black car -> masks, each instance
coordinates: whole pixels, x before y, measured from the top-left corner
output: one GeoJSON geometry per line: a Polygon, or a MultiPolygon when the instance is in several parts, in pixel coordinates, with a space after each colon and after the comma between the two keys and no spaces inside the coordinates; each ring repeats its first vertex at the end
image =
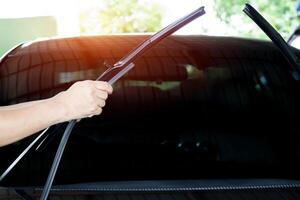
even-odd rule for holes
{"type": "MultiPolygon", "coordinates": [[[[300,199],[300,150],[299,139],[300,83],[294,79],[286,68],[288,64],[280,52],[271,42],[237,38],[198,36],[171,36],[146,53],[135,62],[136,67],[114,85],[114,92],[101,116],[82,120],[75,127],[58,170],[49,199],[300,199]]],[[[105,69],[103,63],[114,63],[148,36],[118,35],[114,36],[94,36],[52,39],[23,44],[10,51],[0,62],[0,105],[7,105],[50,97],[69,87],[75,80],[96,79],[105,69]]],[[[34,199],[39,196],[48,174],[62,131],[66,125],[57,125],[52,141],[26,156],[1,184],[0,199],[34,199]]],[[[0,149],[0,170],[4,171],[14,158],[32,141],[32,137],[0,149]]],[[[294,53],[299,55],[300,51],[293,49],[294,53]]]]}

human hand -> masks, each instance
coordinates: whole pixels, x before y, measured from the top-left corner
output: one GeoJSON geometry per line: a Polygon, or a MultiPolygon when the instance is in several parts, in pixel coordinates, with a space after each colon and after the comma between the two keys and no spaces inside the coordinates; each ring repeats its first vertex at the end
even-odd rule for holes
{"type": "Polygon", "coordinates": [[[112,93],[113,89],[107,82],[86,80],[87,81],[79,81],[73,84],[69,89],[54,96],[53,99],[57,105],[61,106],[62,109],[64,109],[64,115],[60,121],[68,121],[74,119],[79,119],[87,117],[92,117],[92,116],[101,114],[102,110],[105,105],[105,102],[108,97],[108,95],[112,93]]]}

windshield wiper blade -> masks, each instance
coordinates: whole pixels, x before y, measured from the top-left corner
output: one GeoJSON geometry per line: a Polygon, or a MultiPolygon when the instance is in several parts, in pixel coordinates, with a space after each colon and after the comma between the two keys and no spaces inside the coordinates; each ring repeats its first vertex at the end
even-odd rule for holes
{"type": "Polygon", "coordinates": [[[242,10],[264,31],[264,32],[274,43],[280,50],[289,64],[289,68],[290,72],[295,80],[300,80],[300,72],[299,74],[300,61],[296,54],[291,50],[291,48],[283,38],[272,26],[260,13],[249,4],[245,4],[245,8],[242,10]]]}
{"type": "MultiPolygon", "coordinates": [[[[132,51],[125,56],[112,66],[106,63],[105,64],[108,69],[100,76],[95,80],[100,80],[107,81],[112,84],[125,74],[132,68],[135,66],[131,62],[141,55],[147,50],[164,38],[200,16],[205,14],[204,7],[200,7],[200,8],[191,13],[187,16],[171,24],[167,27],[158,32],[154,35],[145,41],[132,51]]],[[[51,136],[47,128],[42,133],[33,140],[28,146],[12,163],[3,173],[0,178],[0,183],[7,175],[16,165],[29,151],[39,140],[43,140],[37,145],[36,150],[39,151],[43,150],[39,147],[47,141],[43,148],[49,143],[48,138],[53,138],[53,134],[51,136]]]]}
{"type": "MultiPolygon", "coordinates": [[[[151,37],[142,43],[132,51],[125,56],[121,59],[113,66],[111,66],[106,63],[105,64],[108,69],[100,76],[95,80],[100,80],[107,81],[111,84],[116,81],[130,70],[134,65],[130,63],[154,45],[167,36],[171,34],[182,27],[205,13],[204,7],[200,7],[200,8],[191,13],[185,17],[178,20],[161,30],[151,37]]],[[[13,168],[29,151],[40,139],[41,141],[36,149],[37,151],[41,151],[40,146],[45,143],[44,147],[47,146],[48,140],[45,144],[46,139],[54,137],[47,132],[48,128],[38,136],[32,142],[13,162],[5,171],[0,178],[0,183],[13,168]],[[46,135],[43,137],[41,136],[46,135]]]]}
{"type": "Polygon", "coordinates": [[[137,58],[143,54],[146,51],[166,37],[170,35],[184,26],[197,18],[201,16],[206,13],[205,12],[204,7],[199,8],[188,15],[174,22],[161,30],[143,42],[125,56],[122,58],[112,66],[109,66],[109,69],[105,71],[102,75],[97,78],[97,80],[101,80],[111,82],[111,84],[115,82],[117,79],[115,80],[116,77],[122,77],[128,70],[130,62],[131,63],[137,58]]]}
{"type": "MultiPolygon", "coordinates": [[[[97,80],[106,81],[110,84],[114,84],[118,79],[125,75],[128,71],[134,67],[133,61],[134,61],[139,57],[146,51],[163,39],[170,35],[192,21],[206,13],[205,12],[204,7],[200,7],[188,15],[173,23],[158,32],[145,41],[132,51],[112,66],[107,69],[102,75],[97,78],[97,80]]],[[[46,200],[49,194],[55,175],[63,153],[65,147],[69,137],[77,121],[78,120],[71,120],[68,125],[63,135],[57,151],[50,171],[45,185],[40,200],[46,200]]]]}

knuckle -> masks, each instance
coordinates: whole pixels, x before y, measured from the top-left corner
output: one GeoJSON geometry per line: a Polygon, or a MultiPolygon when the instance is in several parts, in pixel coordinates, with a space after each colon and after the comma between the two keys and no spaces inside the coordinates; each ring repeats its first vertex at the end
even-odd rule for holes
{"type": "Polygon", "coordinates": [[[88,85],[88,81],[86,79],[85,81],[81,81],[80,83],[81,85],[86,86],[88,85]]]}
{"type": "Polygon", "coordinates": [[[97,83],[97,88],[101,90],[105,89],[106,87],[106,83],[102,81],[98,82],[97,83]]]}
{"type": "Polygon", "coordinates": [[[92,84],[90,80],[87,80],[83,81],[83,86],[86,88],[91,88],[92,86],[92,84]]]}
{"type": "Polygon", "coordinates": [[[100,108],[96,111],[96,115],[98,115],[102,113],[102,108],[100,108]]]}
{"type": "Polygon", "coordinates": [[[80,83],[82,82],[78,81],[74,83],[73,86],[77,86],[81,84],[80,83]]]}
{"type": "Polygon", "coordinates": [[[105,85],[108,90],[110,87],[111,87],[109,83],[107,82],[105,82],[105,85]]]}
{"type": "Polygon", "coordinates": [[[108,98],[108,93],[106,92],[103,93],[103,98],[106,99],[108,98]]]}
{"type": "Polygon", "coordinates": [[[89,107],[88,111],[87,109],[87,114],[89,114],[93,113],[95,109],[93,108],[95,107],[90,106],[92,107],[89,107]]]}
{"type": "Polygon", "coordinates": [[[101,108],[102,107],[104,107],[106,103],[103,99],[102,101],[100,101],[101,108]]]}
{"type": "Polygon", "coordinates": [[[99,84],[104,85],[107,83],[104,81],[99,81],[99,84]]]}

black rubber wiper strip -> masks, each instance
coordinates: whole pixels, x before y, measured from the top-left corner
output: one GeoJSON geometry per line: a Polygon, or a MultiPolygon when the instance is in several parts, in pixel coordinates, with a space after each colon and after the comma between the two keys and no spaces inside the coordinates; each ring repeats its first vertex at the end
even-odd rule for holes
{"type": "Polygon", "coordinates": [[[289,66],[290,70],[295,80],[300,80],[299,70],[300,68],[300,63],[299,59],[295,53],[291,50],[291,48],[283,38],[271,25],[260,13],[249,4],[245,4],[245,8],[242,10],[264,31],[264,32],[274,43],[280,50],[290,65],[289,66]]]}
{"type": "MultiPolygon", "coordinates": [[[[205,12],[204,7],[201,7],[196,10],[188,15],[173,23],[163,29],[152,36],[120,60],[111,67],[105,71],[102,75],[97,78],[97,80],[106,81],[111,84],[113,84],[120,78],[125,75],[128,71],[134,67],[133,61],[143,54],[146,51],[163,39],[170,35],[192,21],[206,13],[205,12]]],[[[40,200],[46,200],[49,194],[55,175],[63,153],[65,147],[72,130],[76,124],[77,120],[71,120],[68,125],[64,133],[60,143],[52,165],[48,178],[45,185],[40,200]]]]}

